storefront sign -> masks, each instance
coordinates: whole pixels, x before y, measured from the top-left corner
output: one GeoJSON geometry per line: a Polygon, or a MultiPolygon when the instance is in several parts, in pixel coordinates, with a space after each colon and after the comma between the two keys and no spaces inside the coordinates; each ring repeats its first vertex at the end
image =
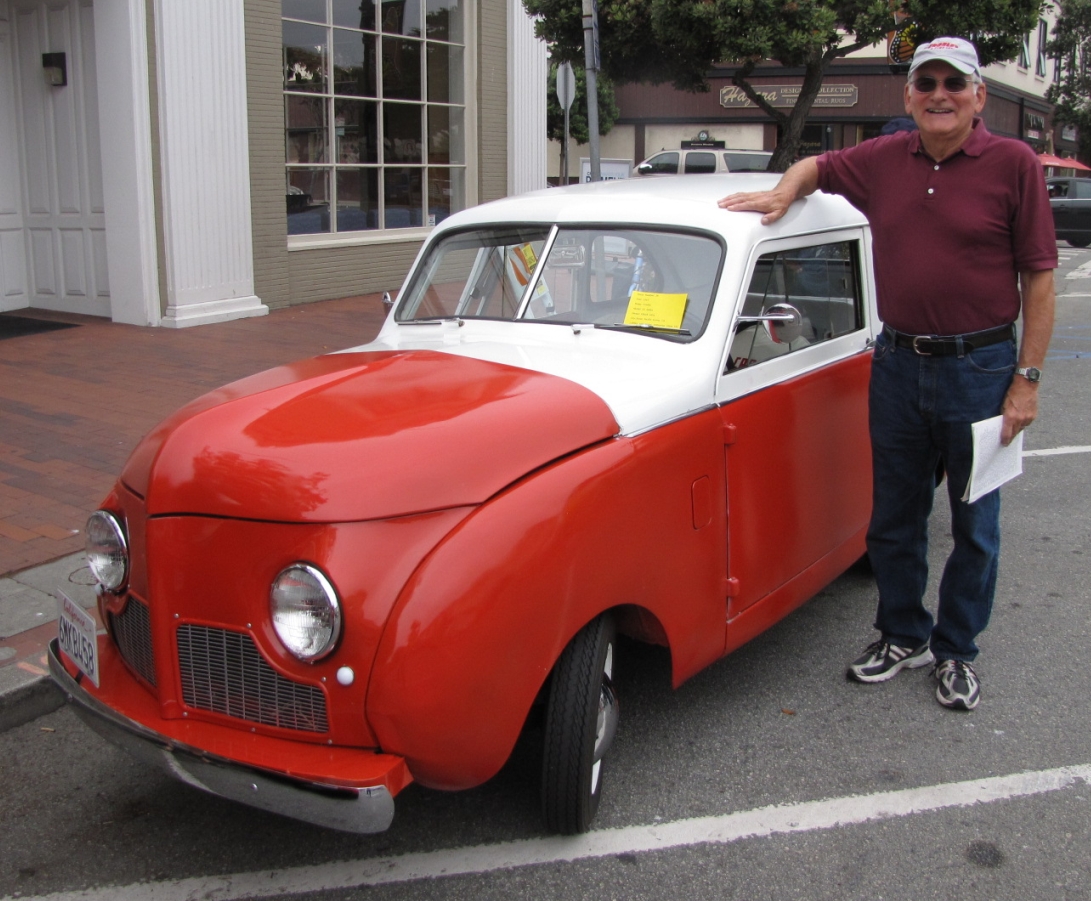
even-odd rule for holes
{"type": "MultiPolygon", "coordinates": [[[[856,85],[848,84],[828,84],[821,87],[813,105],[815,107],[853,107],[858,101],[858,89],[856,85]]],[[[755,89],[772,107],[793,108],[801,91],[800,85],[754,85],[755,89]]],[[[739,87],[730,84],[720,89],[720,106],[727,108],[756,107],[739,87]]]]}
{"type": "MultiPolygon", "coordinates": [[[[624,179],[629,177],[633,164],[631,160],[617,159],[600,159],[600,173],[602,181],[624,179]]],[[[591,182],[591,163],[590,158],[580,158],[581,169],[580,182],[591,182]]]]}

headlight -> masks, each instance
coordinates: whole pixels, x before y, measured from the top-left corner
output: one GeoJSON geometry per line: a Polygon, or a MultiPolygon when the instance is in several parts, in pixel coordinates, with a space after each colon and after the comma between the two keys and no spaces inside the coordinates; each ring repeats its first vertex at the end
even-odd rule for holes
{"type": "Polygon", "coordinates": [[[108,591],[115,592],[124,585],[127,574],[129,558],[124,532],[117,518],[103,509],[92,514],[86,523],[86,553],[89,567],[96,580],[108,591]]]}
{"type": "Polygon", "coordinates": [[[340,605],[335,591],[329,580],[317,568],[304,564],[295,564],[280,572],[270,588],[270,611],[276,634],[289,652],[299,659],[308,662],[320,659],[332,651],[340,635],[341,625],[340,605]]]}

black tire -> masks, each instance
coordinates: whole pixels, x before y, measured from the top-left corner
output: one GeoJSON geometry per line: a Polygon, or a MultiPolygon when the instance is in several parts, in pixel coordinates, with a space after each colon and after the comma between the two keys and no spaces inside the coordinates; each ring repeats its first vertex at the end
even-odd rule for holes
{"type": "Polygon", "coordinates": [[[1091,238],[1078,238],[1080,239],[1066,238],[1068,244],[1073,247],[1082,249],[1091,246],[1091,238]]]}
{"type": "Polygon", "coordinates": [[[617,721],[617,701],[612,682],[613,662],[616,645],[616,632],[612,617],[604,614],[585,626],[569,643],[554,667],[546,714],[542,777],[542,808],[547,831],[564,834],[579,834],[588,830],[597,810],[602,792],[603,758],[613,737],[617,721]]]}

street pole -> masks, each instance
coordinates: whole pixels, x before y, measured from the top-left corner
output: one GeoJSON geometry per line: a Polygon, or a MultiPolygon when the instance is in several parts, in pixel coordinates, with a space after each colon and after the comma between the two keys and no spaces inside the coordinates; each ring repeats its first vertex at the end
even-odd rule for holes
{"type": "Polygon", "coordinates": [[[570,125],[570,109],[575,96],[576,85],[574,72],[570,63],[565,62],[558,65],[556,83],[556,88],[558,100],[564,111],[564,129],[563,142],[561,150],[561,170],[560,185],[565,186],[569,185],[569,147],[570,125]]]}
{"type": "Polygon", "coordinates": [[[584,35],[587,100],[588,123],[590,150],[590,181],[601,181],[597,85],[597,74],[599,67],[599,51],[597,9],[597,0],[582,0],[582,19],[584,35]]]}

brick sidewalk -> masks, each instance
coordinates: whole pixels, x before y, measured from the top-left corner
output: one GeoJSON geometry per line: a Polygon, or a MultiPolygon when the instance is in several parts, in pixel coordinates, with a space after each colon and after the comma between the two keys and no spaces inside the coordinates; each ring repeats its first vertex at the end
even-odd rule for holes
{"type": "Polygon", "coordinates": [[[385,318],[379,294],[290,307],[267,316],[177,330],[115,324],[100,318],[21,310],[18,314],[76,324],[73,328],[0,340],[0,577],[83,549],[83,524],[111,488],[132,448],[154,425],[184,403],[223,384],[277,365],[370,341],[385,318]]]}

